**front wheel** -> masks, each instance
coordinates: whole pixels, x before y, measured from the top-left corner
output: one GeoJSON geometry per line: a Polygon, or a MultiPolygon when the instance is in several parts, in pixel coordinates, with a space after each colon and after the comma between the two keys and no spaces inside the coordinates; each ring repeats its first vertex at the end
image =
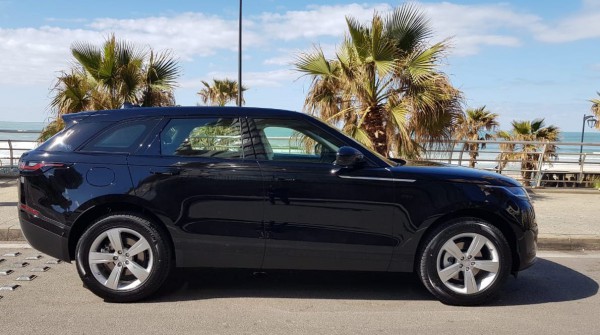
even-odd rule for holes
{"type": "Polygon", "coordinates": [[[124,213],[125,214],[111,214],[100,219],[90,226],[78,241],[76,252],[77,269],[83,282],[92,292],[108,301],[117,302],[128,302],[135,301],[145,298],[155,292],[165,280],[172,266],[171,253],[165,234],[148,220],[137,215],[124,213]]]}
{"type": "Polygon", "coordinates": [[[424,244],[418,266],[418,273],[421,280],[428,290],[442,302],[451,305],[477,305],[492,299],[499,291],[510,273],[512,262],[511,252],[508,243],[500,230],[489,223],[475,218],[461,218],[448,223],[432,233],[424,244]]]}

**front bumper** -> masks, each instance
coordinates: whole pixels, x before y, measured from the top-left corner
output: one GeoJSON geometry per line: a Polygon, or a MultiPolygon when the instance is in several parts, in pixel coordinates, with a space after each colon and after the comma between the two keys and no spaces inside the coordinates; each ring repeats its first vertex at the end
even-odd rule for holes
{"type": "Polygon", "coordinates": [[[38,217],[33,216],[19,209],[19,219],[22,232],[30,245],[37,250],[48,255],[64,261],[70,262],[70,257],[68,247],[68,241],[66,232],[63,228],[51,222],[45,221],[38,217]]]}
{"type": "Polygon", "coordinates": [[[527,230],[524,233],[521,237],[517,242],[517,253],[519,256],[519,265],[517,271],[525,270],[534,264],[536,260],[537,246],[537,238],[538,232],[536,226],[535,228],[527,230]]]}

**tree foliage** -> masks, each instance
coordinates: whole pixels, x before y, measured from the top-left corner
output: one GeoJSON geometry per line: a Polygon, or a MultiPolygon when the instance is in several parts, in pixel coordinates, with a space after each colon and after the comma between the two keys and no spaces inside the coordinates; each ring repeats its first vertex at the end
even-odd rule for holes
{"type": "MultiPolygon", "coordinates": [[[[497,120],[498,114],[487,111],[484,106],[474,109],[468,109],[463,113],[458,115],[454,133],[454,139],[459,140],[473,141],[482,140],[490,140],[496,137],[493,132],[499,124],[497,120]]],[[[479,153],[479,149],[485,147],[485,144],[473,143],[464,143],[464,150],[468,150],[470,157],[469,166],[474,167],[479,153]]]]}
{"type": "MultiPolygon", "coordinates": [[[[205,81],[201,81],[204,87],[196,94],[200,95],[202,102],[207,105],[220,106],[224,106],[229,103],[234,103],[237,101],[238,91],[238,86],[237,81],[232,80],[225,78],[227,79],[213,79],[212,85],[205,81]]],[[[242,86],[242,92],[247,91],[246,87],[242,86]]],[[[246,103],[242,98],[242,104],[246,103]]]]}
{"type": "MultiPolygon", "coordinates": [[[[520,160],[522,175],[525,181],[531,181],[533,174],[533,170],[537,170],[540,161],[547,161],[551,158],[556,156],[557,149],[556,145],[543,143],[539,144],[532,143],[518,144],[506,143],[500,145],[501,153],[499,159],[503,169],[510,160],[520,160]],[[546,149],[542,153],[543,146],[546,149]]],[[[505,131],[498,132],[497,136],[505,140],[510,141],[547,142],[555,142],[559,140],[560,131],[559,128],[553,125],[545,125],[544,119],[535,119],[531,121],[511,121],[512,128],[509,132],[505,131]]]]}
{"type": "Polygon", "coordinates": [[[447,76],[438,67],[449,45],[444,41],[431,45],[427,43],[432,34],[429,22],[423,13],[414,5],[406,4],[383,16],[375,12],[369,24],[361,24],[355,18],[347,17],[347,34],[333,59],[328,59],[318,45],[313,51],[299,54],[295,65],[296,69],[313,79],[303,107],[306,111],[335,126],[385,156],[402,155],[408,157],[418,156],[423,147],[419,144],[429,141],[445,141],[450,138],[453,122],[461,111],[461,92],[452,86],[447,76]]]}
{"type": "Polygon", "coordinates": [[[76,42],[72,44],[71,50],[74,60],[72,68],[61,73],[58,77],[52,90],[53,96],[50,105],[51,110],[56,118],[42,132],[40,140],[46,139],[64,127],[60,117],[64,114],[86,111],[113,109],[119,109],[125,102],[148,107],[153,106],[171,106],[175,104],[173,92],[180,70],[177,62],[169,51],[156,52],[151,48],[139,48],[128,42],[118,40],[112,34],[100,47],[86,42],[76,42]]]}

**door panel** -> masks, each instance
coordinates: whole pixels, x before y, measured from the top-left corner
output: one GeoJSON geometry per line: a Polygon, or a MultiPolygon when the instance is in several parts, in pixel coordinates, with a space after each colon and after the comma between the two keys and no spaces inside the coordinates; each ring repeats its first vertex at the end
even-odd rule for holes
{"type": "MultiPolygon", "coordinates": [[[[130,157],[129,163],[135,187],[135,194],[150,203],[154,210],[159,213],[171,223],[168,227],[173,237],[177,254],[178,266],[239,267],[259,268],[262,263],[265,245],[263,223],[263,189],[261,175],[258,162],[244,158],[244,153],[230,150],[232,134],[220,135],[218,140],[210,139],[213,134],[199,132],[196,126],[185,128],[185,133],[194,132],[202,138],[198,142],[188,136],[174,136],[162,144],[166,155],[160,156],[147,155],[130,157]],[[178,155],[169,155],[169,150],[176,151],[178,155]]],[[[208,124],[205,120],[187,119],[169,123],[163,132],[174,132],[169,126],[191,123],[208,124]]]]}
{"type": "Polygon", "coordinates": [[[313,125],[302,120],[261,120],[250,120],[251,128],[256,132],[252,139],[257,152],[265,152],[258,159],[266,186],[265,215],[265,227],[267,242],[263,268],[325,269],[330,270],[366,270],[385,271],[388,267],[394,247],[398,243],[392,232],[394,185],[389,180],[392,174],[384,168],[368,167],[332,173],[335,153],[339,147],[345,144],[313,125]],[[376,180],[343,178],[344,176],[377,178],[376,180]]]}

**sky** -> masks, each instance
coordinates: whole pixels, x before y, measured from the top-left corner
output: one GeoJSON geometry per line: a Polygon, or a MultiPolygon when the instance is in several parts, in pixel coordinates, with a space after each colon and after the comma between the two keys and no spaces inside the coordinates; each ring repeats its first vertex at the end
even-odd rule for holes
{"type": "MultiPolygon", "coordinates": [[[[427,15],[435,33],[429,42],[433,43],[447,39],[452,47],[440,67],[463,93],[466,107],[476,108],[485,105],[487,109],[500,115],[500,129],[509,129],[511,121],[541,118],[565,131],[581,131],[583,114],[590,113],[591,102],[600,88],[600,0],[458,1],[415,1],[427,15]]],[[[151,47],[155,50],[170,50],[179,61],[182,72],[175,94],[177,105],[198,105],[201,80],[209,81],[215,78],[237,79],[237,38],[238,0],[204,1],[126,1],[0,0],[0,121],[46,121],[53,116],[48,107],[56,77],[72,65],[71,43],[83,41],[99,45],[112,33],[142,47],[151,47]]],[[[333,56],[346,31],[345,17],[350,16],[367,23],[375,11],[385,13],[403,2],[320,0],[297,1],[247,0],[243,2],[243,85],[249,88],[245,93],[246,106],[270,107],[301,111],[311,80],[295,70],[292,64],[298,54],[319,45],[328,56],[333,56]]]]}

